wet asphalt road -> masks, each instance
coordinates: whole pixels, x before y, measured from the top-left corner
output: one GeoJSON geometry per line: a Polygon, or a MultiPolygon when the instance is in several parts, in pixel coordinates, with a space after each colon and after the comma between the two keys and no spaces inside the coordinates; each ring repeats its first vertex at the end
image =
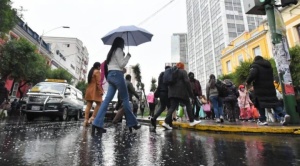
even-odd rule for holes
{"type": "Polygon", "coordinates": [[[16,118],[11,120],[0,121],[0,166],[13,166],[17,165],[28,166],[101,166],[166,166],[170,165],[175,166],[238,166],[242,165],[257,166],[279,166],[300,165],[300,137],[288,135],[242,134],[235,134],[204,132],[193,131],[181,129],[177,129],[172,131],[166,131],[162,128],[158,127],[155,133],[150,131],[150,127],[145,123],[140,130],[129,132],[124,125],[113,126],[109,125],[107,133],[97,137],[91,137],[91,128],[86,129],[82,127],[82,121],[56,122],[41,120],[28,123],[20,119],[16,118]]]}

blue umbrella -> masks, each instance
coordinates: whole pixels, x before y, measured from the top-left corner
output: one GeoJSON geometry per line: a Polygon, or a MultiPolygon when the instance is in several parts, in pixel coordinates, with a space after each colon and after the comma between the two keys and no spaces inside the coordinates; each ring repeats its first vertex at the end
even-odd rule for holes
{"type": "Polygon", "coordinates": [[[121,37],[124,39],[126,47],[127,46],[137,46],[143,43],[151,41],[153,34],[142,28],[137,27],[133,25],[129,26],[121,26],[118,28],[111,31],[101,38],[104,44],[107,45],[112,45],[113,42],[116,37],[121,37]]]}

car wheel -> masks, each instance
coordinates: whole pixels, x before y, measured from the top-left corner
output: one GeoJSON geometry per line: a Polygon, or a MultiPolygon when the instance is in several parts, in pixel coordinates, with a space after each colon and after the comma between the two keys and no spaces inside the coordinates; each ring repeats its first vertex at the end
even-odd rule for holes
{"type": "Polygon", "coordinates": [[[75,119],[77,122],[80,118],[80,112],[82,111],[78,110],[77,113],[76,117],[75,115],[75,119]]]}
{"type": "Polygon", "coordinates": [[[62,115],[60,116],[60,120],[63,121],[67,121],[68,119],[68,108],[64,108],[62,115]]]}
{"type": "Polygon", "coordinates": [[[33,121],[34,119],[34,115],[29,113],[26,114],[27,121],[33,121]]]}

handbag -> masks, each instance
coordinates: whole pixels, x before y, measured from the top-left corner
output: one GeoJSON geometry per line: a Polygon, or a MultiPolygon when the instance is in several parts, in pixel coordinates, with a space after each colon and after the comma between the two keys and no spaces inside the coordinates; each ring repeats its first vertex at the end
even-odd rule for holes
{"type": "Polygon", "coordinates": [[[179,105],[177,113],[178,118],[179,117],[183,117],[184,113],[184,111],[183,107],[179,105]]]}
{"type": "Polygon", "coordinates": [[[258,117],[259,119],[260,115],[257,109],[257,107],[256,109],[253,105],[251,108],[251,110],[253,118],[257,119],[258,117]]]}
{"type": "MultiPolygon", "coordinates": [[[[199,116],[201,118],[205,118],[206,117],[206,113],[204,111],[202,106],[200,107],[199,116]]],[[[196,107],[195,106],[195,108],[196,108],[196,107]]]]}
{"type": "Polygon", "coordinates": [[[202,105],[204,113],[205,112],[211,112],[211,108],[210,104],[206,103],[208,104],[204,104],[202,105]]]}

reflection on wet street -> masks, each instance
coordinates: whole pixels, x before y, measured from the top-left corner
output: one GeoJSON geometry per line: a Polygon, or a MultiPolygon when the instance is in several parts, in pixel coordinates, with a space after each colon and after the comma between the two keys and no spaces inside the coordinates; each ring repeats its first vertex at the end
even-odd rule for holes
{"type": "Polygon", "coordinates": [[[201,165],[208,166],[237,166],[241,165],[258,166],[279,166],[300,165],[300,137],[288,135],[242,134],[233,134],[191,131],[190,130],[178,129],[171,131],[166,131],[162,128],[158,127],[156,133],[150,131],[150,127],[145,123],[140,130],[130,133],[124,125],[112,126],[107,127],[108,131],[101,136],[91,137],[91,126],[87,129],[82,127],[82,122],[71,121],[67,122],[36,121],[29,123],[16,120],[10,120],[8,121],[0,121],[0,166],[10,166],[21,165],[30,166],[34,165],[51,166],[95,166],[154,166],[152,165],[165,166],[171,165],[174,166],[197,166],[201,165]]]}

